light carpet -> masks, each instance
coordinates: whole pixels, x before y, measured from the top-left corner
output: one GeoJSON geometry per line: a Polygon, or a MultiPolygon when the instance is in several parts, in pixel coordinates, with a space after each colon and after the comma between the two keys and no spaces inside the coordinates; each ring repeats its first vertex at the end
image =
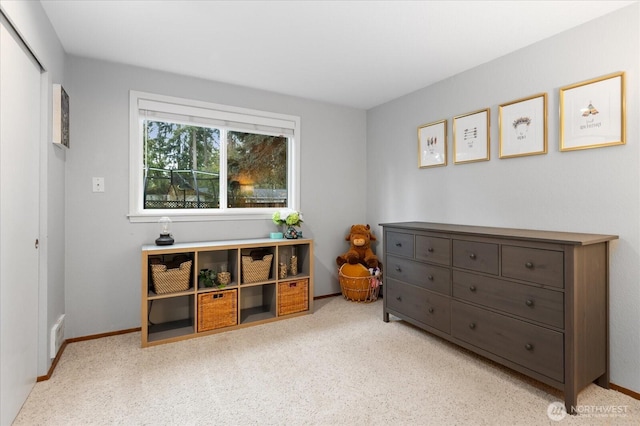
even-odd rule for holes
{"type": "Polygon", "coordinates": [[[560,393],[398,320],[382,322],[382,300],[368,304],[355,303],[337,297],[315,301],[315,314],[150,348],[140,349],[140,332],[68,344],[50,380],[37,383],[15,421],[15,425],[334,425],[449,425],[640,424],[640,402],[619,392],[591,385],[579,394],[578,405],[585,408],[582,415],[567,416],[558,423],[547,415],[549,404],[562,399],[560,393]]]}

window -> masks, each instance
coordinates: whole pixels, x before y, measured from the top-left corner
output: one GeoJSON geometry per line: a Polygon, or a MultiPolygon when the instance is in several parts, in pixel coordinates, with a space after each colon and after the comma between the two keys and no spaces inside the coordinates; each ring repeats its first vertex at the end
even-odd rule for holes
{"type": "Polygon", "coordinates": [[[203,220],[257,218],[269,218],[276,209],[284,207],[298,208],[299,192],[299,117],[278,114],[132,91],[130,95],[130,208],[129,217],[131,221],[155,221],[161,216],[168,216],[175,220],[203,220]]]}

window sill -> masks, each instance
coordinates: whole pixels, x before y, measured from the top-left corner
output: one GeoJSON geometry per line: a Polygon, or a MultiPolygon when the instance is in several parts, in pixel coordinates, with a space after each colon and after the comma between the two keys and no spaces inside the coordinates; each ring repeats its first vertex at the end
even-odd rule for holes
{"type": "Polygon", "coordinates": [[[258,212],[254,211],[232,212],[227,211],[218,213],[168,210],[156,210],[152,212],[137,213],[126,215],[131,223],[157,223],[160,218],[165,216],[170,218],[172,222],[196,222],[219,221],[259,220],[271,220],[273,212],[278,209],[273,209],[273,211],[262,211],[258,212]]]}

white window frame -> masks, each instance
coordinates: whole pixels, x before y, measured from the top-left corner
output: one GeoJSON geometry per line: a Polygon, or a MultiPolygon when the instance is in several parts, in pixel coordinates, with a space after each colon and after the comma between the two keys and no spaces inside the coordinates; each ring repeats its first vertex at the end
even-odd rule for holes
{"type": "MultiPolygon", "coordinates": [[[[222,125],[229,129],[249,132],[254,131],[276,135],[281,132],[288,137],[287,171],[288,175],[288,207],[299,211],[300,190],[300,117],[181,98],[136,91],[131,90],[130,95],[130,131],[129,135],[130,155],[129,174],[130,178],[129,211],[128,217],[131,222],[157,222],[160,217],[167,216],[173,221],[255,220],[260,219],[271,219],[271,215],[280,208],[229,208],[222,205],[216,209],[143,209],[143,178],[144,174],[143,143],[143,128],[142,123],[145,117],[141,110],[153,110],[166,115],[177,114],[183,117],[187,116],[195,122],[212,126],[222,125]]],[[[221,193],[226,190],[226,174],[220,180],[221,193]]],[[[226,173],[226,160],[222,159],[221,173],[226,173]]],[[[221,144],[227,142],[221,138],[221,144]]]]}

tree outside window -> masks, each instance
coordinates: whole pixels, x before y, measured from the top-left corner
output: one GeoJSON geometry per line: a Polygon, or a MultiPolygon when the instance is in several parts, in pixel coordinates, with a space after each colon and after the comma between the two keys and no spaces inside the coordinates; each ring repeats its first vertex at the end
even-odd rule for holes
{"type": "Polygon", "coordinates": [[[285,207],[287,203],[287,138],[283,137],[241,132],[229,131],[227,135],[227,148],[228,203],[229,207],[285,207]]]}
{"type": "Polygon", "coordinates": [[[228,130],[221,128],[181,124],[173,122],[144,120],[144,209],[219,209],[224,197],[228,208],[266,207],[286,207],[288,195],[287,157],[288,149],[288,137],[228,130]],[[221,194],[220,187],[226,184],[226,194],[221,194]],[[221,144],[221,140],[226,140],[227,144],[221,144]],[[226,163],[221,163],[226,157],[226,163]]]}

